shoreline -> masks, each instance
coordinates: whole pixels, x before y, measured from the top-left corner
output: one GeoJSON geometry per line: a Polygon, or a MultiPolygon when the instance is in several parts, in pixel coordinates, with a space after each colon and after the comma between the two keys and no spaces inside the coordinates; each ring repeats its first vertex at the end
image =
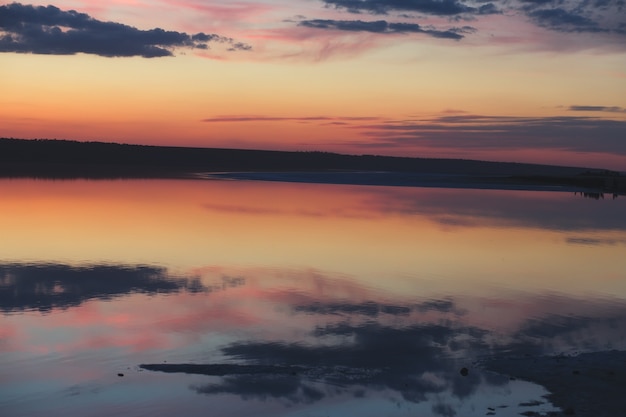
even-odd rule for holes
{"type": "Polygon", "coordinates": [[[32,173],[22,172],[10,175],[0,173],[0,179],[27,179],[60,181],[83,180],[103,181],[110,180],[178,180],[209,181],[250,181],[342,185],[400,187],[518,191],[541,191],[574,193],[594,200],[615,198],[626,195],[626,190],[618,190],[589,185],[572,177],[568,177],[563,181],[558,177],[549,177],[545,180],[535,181],[533,177],[515,177],[503,175],[444,174],[436,173],[349,171],[314,171],[300,172],[296,171],[280,172],[259,171],[183,172],[158,172],[137,170],[119,171],[115,173],[92,171],[79,173],[71,171],[52,174],[48,172],[32,173]]]}
{"type": "Polygon", "coordinates": [[[166,178],[215,178],[317,183],[367,185],[408,186],[451,188],[482,188],[524,190],[558,190],[619,194],[626,195],[626,173],[603,169],[527,163],[372,155],[353,155],[314,151],[308,152],[207,148],[191,148],[57,140],[29,140],[0,138],[0,177],[7,178],[85,179],[166,178]]]}
{"type": "Polygon", "coordinates": [[[586,197],[597,199],[604,198],[604,193],[615,198],[620,195],[626,195],[623,191],[603,189],[599,187],[560,183],[556,181],[536,182],[529,178],[519,178],[502,175],[495,175],[491,176],[483,175],[423,173],[391,172],[372,172],[346,171],[344,172],[208,172],[194,174],[194,178],[210,180],[230,180],[305,183],[319,184],[354,185],[437,188],[472,189],[569,192],[578,193],[586,197]]]}
{"type": "Polygon", "coordinates": [[[485,360],[481,365],[482,369],[514,378],[536,383],[544,387],[551,393],[545,397],[563,411],[559,414],[566,416],[571,415],[579,417],[614,417],[626,415],[626,400],[624,388],[626,384],[626,351],[611,350],[602,352],[582,353],[576,356],[510,357],[499,357],[485,360]]]}

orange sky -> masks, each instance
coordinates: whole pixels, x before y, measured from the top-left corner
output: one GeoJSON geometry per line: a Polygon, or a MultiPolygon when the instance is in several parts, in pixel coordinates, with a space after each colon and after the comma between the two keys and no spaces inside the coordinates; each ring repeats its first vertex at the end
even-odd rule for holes
{"type": "Polygon", "coordinates": [[[125,25],[126,40],[104,44],[89,40],[110,36],[106,28],[77,30],[68,22],[59,23],[37,6],[50,3],[12,4],[0,1],[0,11],[14,21],[27,22],[39,13],[42,29],[58,27],[70,35],[55,40],[57,49],[45,50],[45,39],[31,38],[8,24],[0,29],[17,41],[0,43],[0,137],[94,140],[166,145],[329,151],[412,156],[442,156],[596,166],[626,171],[626,40],[614,21],[625,11],[594,9],[578,20],[571,0],[558,6],[537,6],[536,10],[515,1],[497,10],[479,12],[473,0],[456,0],[448,4],[462,5],[463,14],[449,10],[432,13],[420,7],[414,10],[388,9],[374,13],[367,8],[386,4],[378,0],[363,1],[359,15],[342,7],[340,0],[298,1],[264,0],[230,3],[196,1],[102,2],[60,0],[53,5],[76,19],[125,25]],[[187,44],[150,43],[152,28],[161,28],[188,37],[187,44]],[[145,50],[123,51],[122,47],[157,47],[173,56],[144,58],[145,50]],[[191,36],[198,33],[221,35],[220,41],[208,41],[204,50],[191,36]],[[80,18],[68,10],[88,14],[80,18]],[[466,19],[462,28],[454,18],[466,19]]]}

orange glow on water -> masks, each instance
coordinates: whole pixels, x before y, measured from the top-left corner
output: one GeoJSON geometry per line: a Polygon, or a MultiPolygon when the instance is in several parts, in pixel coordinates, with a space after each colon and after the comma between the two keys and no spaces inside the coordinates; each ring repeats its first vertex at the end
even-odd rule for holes
{"type": "MultiPolygon", "coordinates": [[[[396,283],[398,291],[411,287],[411,277],[417,276],[432,281],[452,279],[462,285],[465,280],[505,280],[531,286],[552,284],[557,287],[565,283],[572,288],[594,288],[588,277],[618,286],[614,276],[620,276],[621,244],[597,248],[567,244],[568,237],[592,236],[595,240],[621,242],[624,238],[619,231],[572,231],[542,228],[532,222],[529,227],[519,222],[528,220],[508,216],[524,216],[521,207],[511,214],[504,205],[493,218],[489,204],[481,208],[474,196],[482,195],[498,204],[498,197],[514,192],[496,191],[454,190],[198,180],[68,181],[3,180],[0,226],[5,237],[0,245],[5,259],[27,259],[32,261],[63,260],[75,264],[86,262],[107,262],[131,264],[155,262],[183,271],[214,265],[280,265],[298,268],[315,268],[358,276],[374,285],[387,274],[402,277],[396,283]],[[603,258],[601,269],[584,258],[592,253],[603,258]],[[562,273],[564,260],[573,266],[562,273]],[[476,205],[463,210],[465,204],[476,205]]],[[[536,216],[552,216],[552,204],[566,204],[563,194],[528,192],[529,204],[538,204],[547,212],[536,216]]]]}

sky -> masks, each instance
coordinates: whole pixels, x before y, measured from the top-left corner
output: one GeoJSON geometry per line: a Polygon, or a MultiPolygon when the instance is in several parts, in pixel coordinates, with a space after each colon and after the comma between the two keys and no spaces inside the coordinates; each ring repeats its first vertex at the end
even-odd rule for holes
{"type": "Polygon", "coordinates": [[[50,0],[19,3],[0,1],[0,137],[66,139],[160,145],[333,152],[363,154],[474,159],[584,166],[626,171],[626,2],[622,0],[257,0],[228,1],[190,0],[50,0]]]}

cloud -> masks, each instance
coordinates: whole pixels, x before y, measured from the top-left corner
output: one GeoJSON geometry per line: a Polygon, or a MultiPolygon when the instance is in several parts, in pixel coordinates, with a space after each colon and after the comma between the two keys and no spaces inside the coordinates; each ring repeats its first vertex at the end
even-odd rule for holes
{"type": "MultiPolygon", "coordinates": [[[[212,123],[281,122],[289,121],[321,125],[340,124],[345,128],[358,132],[366,140],[334,143],[340,150],[342,146],[359,147],[368,153],[381,151],[385,154],[398,155],[401,150],[410,148],[415,156],[415,149],[422,149],[432,151],[455,149],[470,150],[480,152],[503,151],[512,149],[570,151],[568,152],[610,154],[614,156],[626,155],[626,143],[623,139],[626,134],[626,120],[615,120],[585,116],[528,117],[477,115],[458,112],[446,112],[436,117],[397,119],[387,119],[380,117],[342,117],[318,116],[291,117],[252,115],[235,115],[219,116],[203,119],[203,122],[212,123]]],[[[622,113],[625,109],[614,106],[569,106],[570,111],[585,111],[622,113]]],[[[537,163],[541,159],[529,159],[537,163]]]]}
{"type": "Polygon", "coordinates": [[[139,56],[147,58],[173,56],[174,48],[186,48],[209,49],[209,43],[224,44],[229,51],[252,49],[248,45],[220,35],[200,33],[190,35],[183,32],[169,31],[159,28],[143,30],[119,23],[99,21],[84,13],[80,13],[74,10],[64,11],[54,6],[36,6],[14,3],[0,7],[0,52],[8,52],[65,55],[80,53],[93,54],[108,57],[122,57],[139,56]]]}
{"type": "Polygon", "coordinates": [[[360,121],[370,121],[381,120],[377,117],[341,117],[319,116],[290,117],[272,116],[245,115],[227,115],[223,116],[219,116],[203,119],[202,122],[212,123],[233,122],[237,123],[244,122],[273,122],[292,121],[303,122],[322,121],[327,122],[360,121]]]}
{"type": "Polygon", "coordinates": [[[276,116],[278,117],[268,116],[256,116],[252,115],[248,116],[244,115],[235,115],[231,116],[221,116],[210,118],[206,118],[201,121],[210,123],[231,122],[258,122],[291,121],[301,121],[305,122],[310,121],[321,121],[332,120],[332,118],[324,116],[300,117],[284,117],[276,116]]]}
{"type": "Polygon", "coordinates": [[[304,20],[299,23],[300,26],[319,29],[326,29],[346,31],[363,32],[390,34],[423,33],[438,38],[443,38],[459,40],[465,37],[459,32],[470,31],[474,28],[450,29],[445,31],[430,29],[423,29],[420,25],[412,23],[393,23],[382,20],[375,21],[345,20],[314,19],[312,20],[304,20]]]}
{"type": "Polygon", "coordinates": [[[295,306],[294,311],[301,313],[320,315],[342,315],[355,317],[361,315],[374,318],[384,315],[397,316],[407,316],[413,311],[417,311],[423,313],[430,311],[435,311],[441,313],[451,313],[460,316],[466,313],[458,308],[452,300],[436,300],[430,300],[414,305],[381,304],[371,300],[358,303],[336,302],[315,302],[308,304],[295,306]]]}
{"type": "Polygon", "coordinates": [[[377,317],[383,314],[406,316],[411,312],[411,308],[403,305],[390,305],[380,304],[373,301],[367,301],[360,303],[324,303],[316,302],[309,304],[295,307],[295,311],[300,312],[319,315],[323,314],[328,315],[352,315],[350,316],[362,315],[370,317],[377,317]]]}
{"type": "MultiPolygon", "coordinates": [[[[358,387],[384,387],[400,393],[406,401],[417,403],[427,400],[429,394],[449,392],[455,397],[462,398],[472,393],[482,381],[475,376],[461,380],[454,377],[458,371],[449,359],[451,352],[485,348],[486,331],[472,326],[425,324],[397,328],[373,322],[357,325],[347,321],[314,328],[313,333],[317,340],[327,340],[341,341],[337,344],[321,343],[317,345],[294,343],[255,341],[233,343],[222,349],[223,354],[232,359],[261,364],[280,364],[306,367],[310,370],[303,373],[301,383],[307,380],[323,381],[350,391],[358,387]],[[440,382],[436,384],[424,374],[437,374],[440,382]]],[[[215,393],[214,388],[206,393],[215,393]]]]}
{"type": "MultiPolygon", "coordinates": [[[[351,13],[358,13],[365,12],[373,14],[386,14],[392,11],[415,12],[432,15],[445,16],[449,16],[472,12],[476,13],[479,9],[467,5],[462,2],[455,0],[321,0],[328,6],[346,10],[351,13]]],[[[485,10],[491,9],[492,3],[488,3],[484,9],[485,10]]]]}
{"type": "Polygon", "coordinates": [[[199,394],[211,395],[224,393],[238,395],[245,399],[254,398],[263,401],[270,399],[278,399],[293,404],[305,403],[309,404],[324,399],[325,393],[307,383],[299,375],[286,375],[266,374],[264,375],[258,375],[230,376],[226,377],[218,384],[211,384],[192,386],[191,388],[199,394]]]}
{"type": "Polygon", "coordinates": [[[425,145],[431,147],[456,147],[467,149],[502,149],[509,148],[558,149],[580,152],[602,152],[626,155],[626,120],[611,120],[588,117],[559,116],[555,117],[530,117],[467,115],[448,115],[427,119],[396,120],[372,125],[362,125],[356,128],[363,130],[363,134],[375,140],[361,143],[361,147],[402,147],[408,145],[425,145]]]}
{"type": "Polygon", "coordinates": [[[598,246],[605,246],[626,245],[626,239],[601,238],[587,237],[570,237],[566,239],[566,243],[579,245],[598,246]]]}
{"type": "MultiPolygon", "coordinates": [[[[384,26],[384,21],[370,22],[338,20],[327,21],[316,19],[304,20],[299,26],[351,31],[366,31],[372,33],[397,33],[418,32],[427,24],[438,24],[445,20],[452,21],[474,21],[473,27],[467,33],[482,32],[484,36],[489,36],[490,42],[508,42],[512,36],[524,41],[535,42],[535,38],[519,33],[507,33],[494,37],[494,19],[481,19],[486,16],[501,15],[497,21],[510,23],[508,31],[519,26],[521,20],[553,32],[567,33],[598,34],[591,39],[584,39],[574,42],[576,50],[593,47],[607,48],[616,47],[623,49],[623,38],[626,33],[626,18],[623,0],[512,0],[504,2],[493,2],[486,0],[321,0],[325,7],[353,14],[392,15],[405,21],[406,28],[394,28],[392,22],[384,26]]],[[[548,46],[563,51],[563,44],[569,41],[555,34],[551,37],[547,35],[541,36],[541,48],[548,46]]],[[[458,39],[463,38],[463,32],[453,29],[446,31],[433,30],[431,36],[458,39]]]]}
{"type": "Polygon", "coordinates": [[[41,311],[49,311],[56,308],[64,309],[77,306],[91,299],[109,299],[131,293],[155,294],[210,291],[210,289],[202,284],[198,277],[179,277],[160,267],[137,265],[91,265],[76,267],[60,264],[0,264],[0,311],[18,311],[35,309],[41,311]]]}
{"type": "Polygon", "coordinates": [[[598,32],[602,30],[597,23],[581,14],[570,12],[561,8],[556,8],[552,9],[542,9],[529,12],[528,15],[534,22],[540,26],[555,30],[570,32],[598,32]]]}
{"type": "MultiPolygon", "coordinates": [[[[353,154],[358,147],[365,153],[379,153],[393,155],[431,156],[459,158],[499,159],[512,157],[511,149],[531,152],[514,161],[555,164],[551,155],[548,159],[545,150],[557,152],[562,156],[565,151],[587,156],[574,163],[580,166],[595,166],[623,170],[623,159],[626,155],[626,120],[601,118],[584,115],[543,117],[499,116],[468,114],[456,109],[453,113],[448,110],[437,116],[394,119],[379,117],[335,117],[323,115],[305,116],[224,115],[202,119],[207,123],[269,123],[292,122],[323,126],[330,124],[339,124],[345,129],[349,129],[362,137],[360,141],[337,140],[331,144],[336,151],[343,152],[348,148],[353,154]],[[601,160],[588,159],[591,153],[604,156],[601,160]],[[615,160],[611,166],[606,165],[609,153],[615,160]],[[451,154],[449,150],[458,150],[462,153],[451,154]],[[501,155],[490,154],[501,151],[501,155]]],[[[569,106],[569,111],[598,111],[621,113],[626,109],[614,106],[569,106]]]]}
{"type": "Polygon", "coordinates": [[[626,113],[626,108],[615,106],[603,106],[581,105],[573,105],[568,108],[569,111],[599,112],[607,112],[622,113],[626,113]]]}
{"type": "Polygon", "coordinates": [[[539,26],[555,31],[566,32],[593,33],[612,33],[624,36],[626,32],[623,22],[626,17],[624,13],[624,2],[620,0],[575,1],[565,0],[555,2],[548,0],[519,0],[518,10],[526,14],[532,22],[539,26]]]}

